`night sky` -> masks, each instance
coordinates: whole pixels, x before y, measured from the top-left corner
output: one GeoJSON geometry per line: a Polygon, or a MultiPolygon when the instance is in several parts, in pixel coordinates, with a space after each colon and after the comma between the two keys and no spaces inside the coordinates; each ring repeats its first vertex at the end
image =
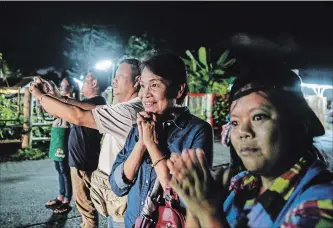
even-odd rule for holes
{"type": "MultiPolygon", "coordinates": [[[[186,49],[197,48],[204,45],[214,48],[229,48],[237,54],[247,52],[243,50],[235,48],[230,44],[230,37],[238,32],[259,36],[274,42],[284,42],[281,31],[290,36],[300,49],[299,53],[290,60],[296,66],[333,66],[333,2],[194,2],[59,2],[0,2],[0,50],[11,67],[29,71],[43,67],[54,66],[58,68],[65,67],[67,63],[62,53],[66,45],[64,38],[66,34],[61,24],[86,23],[104,24],[111,26],[125,44],[130,35],[140,35],[146,32],[157,39],[165,40],[168,47],[183,54],[186,49]]],[[[274,55],[274,51],[267,55],[274,55]]]]}

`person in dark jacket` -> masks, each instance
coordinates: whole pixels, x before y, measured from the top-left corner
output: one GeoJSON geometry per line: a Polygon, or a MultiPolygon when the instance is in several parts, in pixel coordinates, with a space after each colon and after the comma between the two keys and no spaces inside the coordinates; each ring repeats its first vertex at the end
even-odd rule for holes
{"type": "Polygon", "coordinates": [[[169,168],[173,174],[170,184],[183,199],[188,209],[187,226],[192,227],[333,227],[333,174],[328,170],[318,151],[313,145],[313,138],[324,134],[324,129],[321,123],[304,99],[301,89],[301,82],[298,76],[290,70],[273,66],[269,68],[263,67],[250,69],[247,74],[237,78],[233,85],[230,95],[230,131],[231,147],[235,153],[234,162],[238,164],[241,171],[232,178],[227,198],[223,198],[223,193],[228,192],[215,187],[217,183],[212,178],[202,150],[192,151],[181,156],[174,155],[168,163],[169,168]]]}

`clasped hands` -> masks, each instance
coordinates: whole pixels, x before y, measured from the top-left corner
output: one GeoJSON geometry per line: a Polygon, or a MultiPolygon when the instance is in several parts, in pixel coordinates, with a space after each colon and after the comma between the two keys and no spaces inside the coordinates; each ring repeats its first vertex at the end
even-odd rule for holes
{"type": "Polygon", "coordinates": [[[210,171],[209,166],[205,157],[205,152],[201,149],[192,149],[188,150],[184,150],[181,155],[172,152],[170,159],[166,163],[172,177],[168,184],[174,189],[183,201],[190,215],[200,220],[202,216],[219,216],[222,189],[219,189],[219,186],[217,182],[213,177],[210,171]]]}
{"type": "Polygon", "coordinates": [[[156,114],[143,111],[137,114],[137,121],[139,136],[139,142],[141,146],[145,146],[147,148],[151,146],[157,145],[159,144],[158,129],[159,129],[158,124],[162,124],[157,121],[157,117],[158,118],[156,114]]]}
{"type": "MultiPolygon", "coordinates": [[[[222,189],[217,189],[218,184],[213,178],[210,171],[209,166],[206,160],[205,155],[203,150],[199,149],[195,150],[192,149],[186,150],[180,155],[176,153],[172,153],[170,158],[167,162],[167,166],[172,176],[171,180],[167,184],[174,189],[184,202],[191,215],[198,219],[205,214],[205,215],[218,216],[219,208],[221,202],[219,199],[219,192],[222,193],[222,189]]],[[[149,154],[154,153],[155,150],[149,150],[154,146],[158,146],[159,142],[159,126],[158,115],[142,111],[138,115],[137,121],[139,134],[139,139],[138,143],[142,146],[147,148],[149,154]]]]}

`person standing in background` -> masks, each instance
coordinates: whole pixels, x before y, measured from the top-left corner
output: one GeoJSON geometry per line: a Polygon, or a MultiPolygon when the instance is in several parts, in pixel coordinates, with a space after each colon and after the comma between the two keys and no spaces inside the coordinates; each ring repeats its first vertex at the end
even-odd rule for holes
{"type": "Polygon", "coordinates": [[[102,136],[96,129],[80,126],[80,119],[75,115],[71,115],[79,109],[84,109],[88,110],[100,105],[106,105],[106,100],[101,95],[107,86],[105,82],[107,80],[97,72],[92,71],[87,74],[83,81],[82,92],[84,97],[83,102],[77,102],[65,96],[63,97],[56,97],[45,93],[39,89],[39,85],[44,82],[40,79],[30,85],[30,90],[32,94],[40,103],[45,110],[52,115],[59,117],[66,120],[74,125],[71,129],[69,136],[68,146],[69,154],[69,165],[71,168],[71,176],[77,209],[82,216],[81,228],[91,228],[98,227],[98,214],[90,196],[90,181],[92,172],[97,168],[102,136]],[[67,104],[73,104],[70,106],[67,104]]]}
{"type": "MultiPolygon", "coordinates": [[[[53,121],[51,133],[51,139],[49,153],[49,157],[54,161],[55,167],[58,173],[59,187],[58,196],[54,199],[47,202],[45,206],[53,210],[53,212],[58,214],[67,213],[70,211],[70,204],[72,196],[72,186],[70,174],[70,170],[68,162],[68,139],[70,128],[70,124],[66,121],[60,118],[58,118],[53,121]]],[[[65,76],[62,80],[60,86],[60,95],[67,96],[71,98],[78,98],[79,94],[79,89],[77,84],[72,77],[65,76]]]]}

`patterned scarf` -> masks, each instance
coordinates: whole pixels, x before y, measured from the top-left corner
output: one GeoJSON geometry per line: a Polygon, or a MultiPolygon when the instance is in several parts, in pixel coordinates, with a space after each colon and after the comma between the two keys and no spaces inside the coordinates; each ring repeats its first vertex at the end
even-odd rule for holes
{"type": "Polygon", "coordinates": [[[294,166],[279,177],[275,179],[272,184],[263,194],[259,195],[261,185],[261,181],[259,177],[254,175],[247,171],[239,173],[231,181],[230,190],[235,191],[237,201],[235,202],[241,213],[238,219],[238,225],[241,226],[247,225],[249,221],[256,218],[252,217],[259,214],[263,215],[259,211],[264,210],[269,217],[268,220],[274,222],[283,207],[289,198],[302,177],[305,170],[308,165],[308,161],[302,156],[294,166]]]}

